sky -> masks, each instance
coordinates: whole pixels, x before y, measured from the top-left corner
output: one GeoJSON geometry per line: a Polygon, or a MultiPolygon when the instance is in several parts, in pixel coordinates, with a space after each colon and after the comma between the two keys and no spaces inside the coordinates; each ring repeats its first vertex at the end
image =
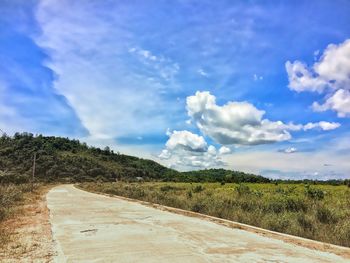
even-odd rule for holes
{"type": "Polygon", "coordinates": [[[0,0],[0,129],[11,135],[16,132],[61,136],[78,139],[98,147],[110,146],[113,150],[153,160],[181,171],[214,168],[223,168],[255,173],[271,178],[294,179],[327,179],[350,178],[350,2],[346,0],[240,1],[141,0],[137,1],[97,0],[0,0]]]}

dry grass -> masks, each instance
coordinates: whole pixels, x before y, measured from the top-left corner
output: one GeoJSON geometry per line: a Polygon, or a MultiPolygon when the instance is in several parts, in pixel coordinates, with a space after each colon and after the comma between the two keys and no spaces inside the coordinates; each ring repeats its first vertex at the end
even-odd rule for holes
{"type": "Polygon", "coordinates": [[[46,205],[45,194],[51,186],[35,185],[33,193],[31,190],[31,186],[26,183],[21,185],[14,185],[0,186],[0,215],[0,262],[16,262],[24,260],[30,262],[50,262],[53,254],[51,228],[49,222],[49,215],[46,205]]]}
{"type": "Polygon", "coordinates": [[[80,187],[91,191],[117,195],[188,210],[235,221],[275,231],[294,235],[334,244],[350,247],[350,189],[346,186],[316,185],[310,186],[290,184],[277,185],[271,184],[246,184],[242,185],[232,184],[221,185],[217,183],[194,184],[186,183],[119,183],[89,183],[79,184],[80,187]]]}

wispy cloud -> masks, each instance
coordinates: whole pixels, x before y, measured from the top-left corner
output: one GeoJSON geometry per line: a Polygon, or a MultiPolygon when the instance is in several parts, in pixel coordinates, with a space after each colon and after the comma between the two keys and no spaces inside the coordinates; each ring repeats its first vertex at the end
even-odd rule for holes
{"type": "MultiPolygon", "coordinates": [[[[140,48],[133,47],[129,49],[130,53],[135,55],[140,61],[143,64],[147,67],[148,67],[162,78],[167,81],[174,81],[175,76],[177,75],[180,69],[180,67],[178,63],[174,62],[169,58],[167,58],[161,55],[154,55],[151,51],[140,48]]],[[[152,72],[149,72],[150,75],[152,75],[152,72]]]]}
{"type": "Polygon", "coordinates": [[[166,89],[162,80],[168,81],[174,77],[179,69],[178,65],[167,58],[159,55],[155,55],[145,49],[129,47],[135,38],[132,32],[125,30],[124,25],[127,19],[125,16],[112,16],[121,6],[113,6],[109,9],[100,5],[96,2],[89,3],[77,1],[73,4],[68,1],[41,1],[37,10],[37,17],[42,33],[34,39],[47,53],[50,58],[46,64],[57,76],[54,86],[58,93],[63,95],[78,115],[83,125],[89,132],[91,136],[103,139],[128,135],[135,136],[151,133],[162,133],[172,120],[170,112],[176,111],[177,104],[170,101],[160,92],[166,89]],[[141,65],[151,67],[152,71],[156,71],[160,75],[150,74],[150,68],[140,67],[135,68],[136,63],[125,56],[135,53],[141,65]]]}

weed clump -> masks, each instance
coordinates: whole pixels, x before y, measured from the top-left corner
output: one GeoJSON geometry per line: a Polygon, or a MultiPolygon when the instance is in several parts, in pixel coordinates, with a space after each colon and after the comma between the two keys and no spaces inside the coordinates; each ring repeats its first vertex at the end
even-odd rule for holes
{"type": "Polygon", "coordinates": [[[241,196],[246,195],[251,193],[251,189],[249,188],[250,187],[244,184],[239,184],[235,189],[239,196],[241,196]]]}
{"type": "Polygon", "coordinates": [[[314,188],[309,185],[306,185],[305,188],[305,193],[310,199],[317,200],[323,200],[325,195],[324,191],[323,191],[319,189],[314,188]]]}
{"type": "Polygon", "coordinates": [[[331,210],[324,206],[318,206],[316,212],[316,216],[317,218],[321,223],[328,224],[336,223],[338,219],[336,215],[331,210]]]}
{"type": "Polygon", "coordinates": [[[198,185],[194,187],[193,191],[194,193],[198,193],[204,191],[204,187],[202,185],[198,185]]]}

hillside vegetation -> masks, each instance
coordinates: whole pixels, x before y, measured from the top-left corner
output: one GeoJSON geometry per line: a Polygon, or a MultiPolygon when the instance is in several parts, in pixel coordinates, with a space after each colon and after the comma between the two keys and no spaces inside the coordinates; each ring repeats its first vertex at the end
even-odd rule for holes
{"type": "Polygon", "coordinates": [[[0,137],[0,183],[26,183],[30,181],[32,170],[34,153],[37,153],[35,180],[42,182],[73,182],[104,181],[109,182],[120,180],[133,181],[137,177],[141,177],[145,180],[196,182],[268,182],[271,180],[260,176],[221,169],[213,169],[181,173],[175,170],[167,168],[151,160],[143,159],[114,152],[107,147],[103,150],[95,147],[91,147],[84,143],[66,138],[39,135],[35,136],[29,133],[16,133],[13,137],[5,136],[0,137]]]}

